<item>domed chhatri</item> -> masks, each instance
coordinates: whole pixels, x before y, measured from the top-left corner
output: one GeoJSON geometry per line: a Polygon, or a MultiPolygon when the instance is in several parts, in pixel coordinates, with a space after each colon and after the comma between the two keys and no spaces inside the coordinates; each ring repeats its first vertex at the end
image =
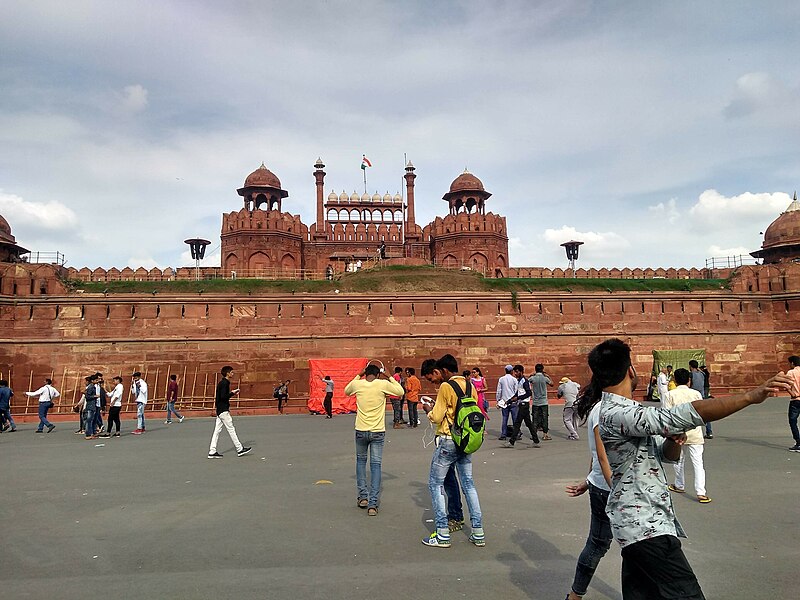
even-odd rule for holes
{"type": "Polygon", "coordinates": [[[464,172],[454,179],[450,186],[449,193],[465,191],[485,191],[482,181],[477,177],[465,169],[464,172]]]}
{"type": "Polygon", "coordinates": [[[764,264],[788,262],[800,260],[800,203],[795,192],[793,200],[786,210],[766,229],[761,250],[750,253],[753,257],[763,259],[764,264]]]}
{"type": "Polygon", "coordinates": [[[281,183],[278,177],[268,169],[263,162],[260,166],[247,177],[244,183],[244,187],[270,187],[278,189],[281,189],[281,183]]]}
{"type": "Polygon", "coordinates": [[[7,242],[14,243],[14,238],[11,232],[11,228],[9,224],[4,217],[0,214],[0,240],[7,242]]]}
{"type": "Polygon", "coordinates": [[[12,233],[10,225],[4,217],[0,214],[0,262],[18,262],[23,254],[27,253],[28,250],[16,244],[15,236],[12,233]]]}

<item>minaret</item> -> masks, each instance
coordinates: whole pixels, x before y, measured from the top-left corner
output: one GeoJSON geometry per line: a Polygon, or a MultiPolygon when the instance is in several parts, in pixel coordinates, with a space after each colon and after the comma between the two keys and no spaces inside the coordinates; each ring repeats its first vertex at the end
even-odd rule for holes
{"type": "Polygon", "coordinates": [[[416,228],[415,219],[414,188],[414,182],[416,175],[414,174],[415,168],[411,161],[409,160],[405,168],[406,173],[404,177],[406,182],[407,191],[407,206],[406,227],[405,225],[406,234],[413,234],[416,228]]]}
{"type": "Polygon", "coordinates": [[[314,165],[315,169],[314,174],[316,185],[316,192],[317,212],[315,228],[315,236],[324,237],[326,228],[325,222],[323,196],[324,186],[324,178],[326,174],[323,170],[325,166],[319,157],[314,165]]]}

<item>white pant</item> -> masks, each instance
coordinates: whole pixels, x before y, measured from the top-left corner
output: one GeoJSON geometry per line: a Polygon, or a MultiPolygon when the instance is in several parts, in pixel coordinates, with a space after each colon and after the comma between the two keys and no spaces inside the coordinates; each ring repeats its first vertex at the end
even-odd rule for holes
{"type": "Polygon", "coordinates": [[[686,454],[688,453],[692,462],[694,473],[694,486],[697,496],[706,495],[705,478],[705,472],[703,462],[703,455],[704,445],[700,444],[687,444],[682,447],[681,455],[678,463],[674,465],[675,473],[675,487],[685,490],[684,471],[686,454]]]}
{"type": "Polygon", "coordinates": [[[226,411],[217,416],[215,427],[211,440],[209,454],[214,454],[217,450],[217,444],[219,436],[224,426],[227,430],[230,437],[237,451],[240,451],[243,447],[237,436],[230,413],[226,411]]]}

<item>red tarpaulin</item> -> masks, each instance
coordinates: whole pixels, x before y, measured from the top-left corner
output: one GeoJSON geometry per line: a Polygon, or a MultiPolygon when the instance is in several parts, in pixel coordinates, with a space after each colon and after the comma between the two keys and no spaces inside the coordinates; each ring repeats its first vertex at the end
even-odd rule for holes
{"type": "Polygon", "coordinates": [[[344,395],[344,389],[351,380],[367,366],[369,360],[365,358],[346,358],[342,359],[309,359],[310,376],[308,408],[311,413],[324,413],[323,402],[325,395],[325,384],[320,378],[328,374],[335,383],[332,401],[332,411],[338,414],[356,412],[356,400],[354,396],[348,396],[344,395]]]}

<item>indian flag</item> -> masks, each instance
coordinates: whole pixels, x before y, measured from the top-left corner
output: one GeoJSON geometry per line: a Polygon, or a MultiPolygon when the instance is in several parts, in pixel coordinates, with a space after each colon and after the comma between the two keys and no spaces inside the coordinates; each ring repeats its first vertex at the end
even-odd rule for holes
{"type": "Polygon", "coordinates": [[[372,167],[372,164],[370,160],[364,155],[362,155],[362,159],[361,168],[362,170],[366,170],[367,167],[372,167]]]}

